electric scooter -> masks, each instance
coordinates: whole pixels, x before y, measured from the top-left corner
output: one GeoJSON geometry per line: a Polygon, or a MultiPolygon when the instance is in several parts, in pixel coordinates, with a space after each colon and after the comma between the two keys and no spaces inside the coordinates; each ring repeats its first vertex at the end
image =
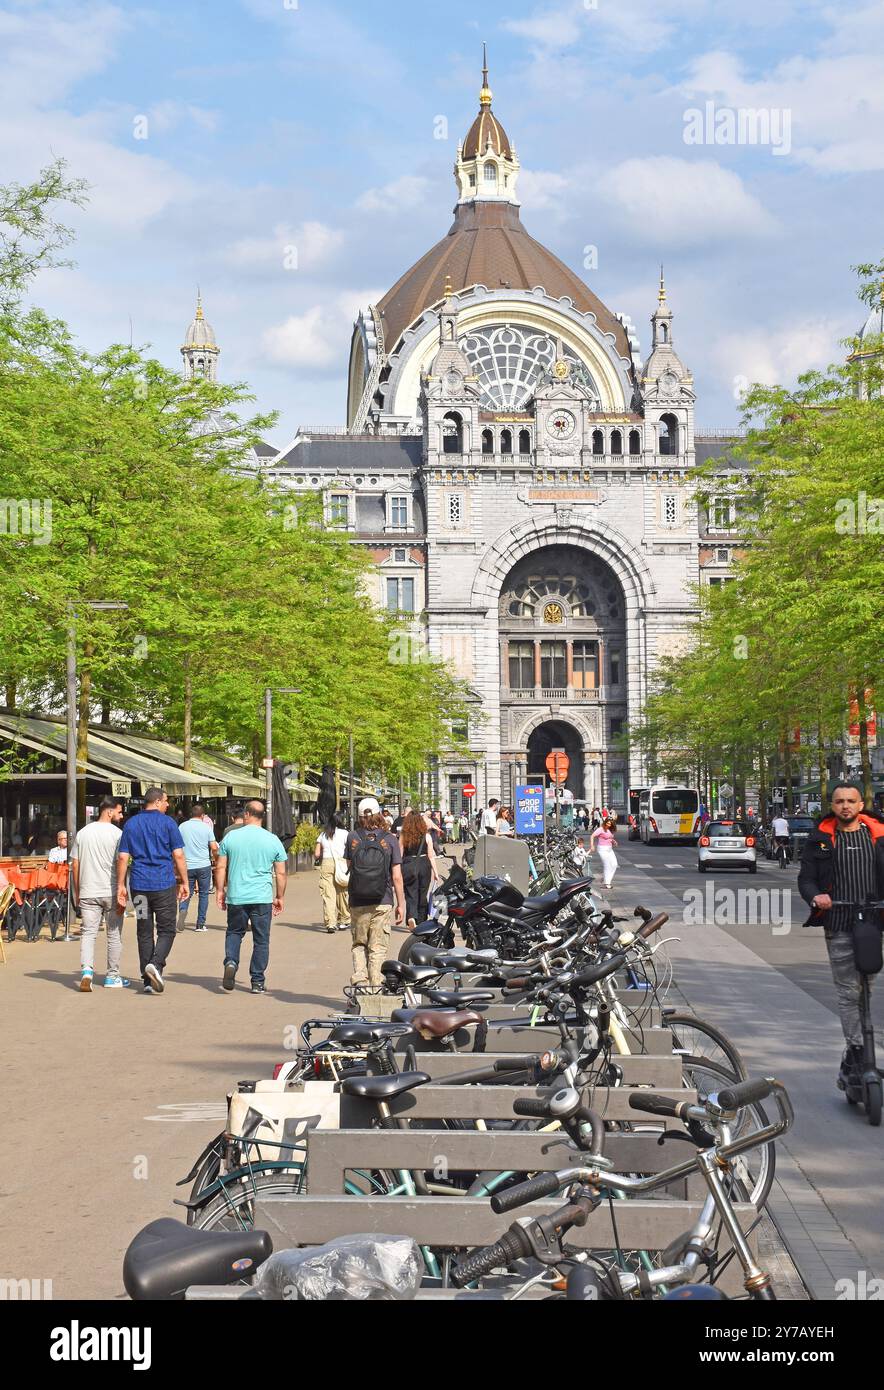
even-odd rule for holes
{"type": "Polygon", "coordinates": [[[871,978],[881,972],[884,961],[882,950],[882,936],[884,932],[880,914],[884,909],[884,901],[861,904],[833,900],[833,907],[849,906],[855,910],[855,917],[851,932],[856,966],[861,982],[859,1007],[862,1033],[862,1070],[857,1082],[844,1086],[846,1098],[850,1105],[863,1103],[869,1124],[875,1127],[880,1126],[882,1115],[882,1073],[877,1066],[873,1023],[871,1013],[871,978]]]}

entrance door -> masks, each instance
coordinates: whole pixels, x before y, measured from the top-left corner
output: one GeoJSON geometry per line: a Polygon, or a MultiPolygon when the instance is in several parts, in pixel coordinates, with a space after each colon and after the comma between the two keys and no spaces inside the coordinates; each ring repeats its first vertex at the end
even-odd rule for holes
{"type": "Polygon", "coordinates": [[[550,721],[536,728],[528,739],[527,760],[528,782],[535,778],[540,782],[546,782],[546,758],[555,748],[564,748],[570,763],[568,777],[565,785],[573,794],[576,800],[584,800],[584,759],[582,742],[576,728],[563,721],[550,721]]]}

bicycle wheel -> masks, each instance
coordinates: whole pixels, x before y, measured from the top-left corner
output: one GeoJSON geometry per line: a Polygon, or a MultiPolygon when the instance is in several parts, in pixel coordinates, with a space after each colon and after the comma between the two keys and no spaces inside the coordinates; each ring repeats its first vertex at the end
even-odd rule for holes
{"type": "Polygon", "coordinates": [[[689,1014],[679,1012],[664,1017],[663,1026],[672,1030],[674,1050],[691,1056],[708,1058],[711,1062],[732,1073],[735,1080],[748,1080],[748,1071],[736,1046],[723,1031],[701,1019],[689,1014]]]}
{"type": "MultiPolygon", "coordinates": [[[[734,1200],[750,1203],[760,1212],[768,1201],[775,1173],[775,1143],[771,1141],[766,1144],[739,1155],[731,1161],[731,1194],[734,1200]]],[[[709,1095],[734,1084],[732,1071],[717,1065],[705,1057],[684,1056],[683,1061],[684,1083],[687,1088],[696,1089],[700,1103],[704,1103],[709,1095]]],[[[732,1138],[741,1137],[747,1133],[759,1131],[767,1126],[768,1120],[765,1112],[760,1104],[754,1103],[741,1110],[731,1130],[732,1138]]]]}
{"type": "Polygon", "coordinates": [[[237,1180],[227,1184],[201,1208],[194,1213],[193,1225],[196,1229],[234,1232],[253,1229],[256,1204],[265,1199],[278,1196],[289,1196],[303,1191],[304,1171],[299,1167],[283,1171],[258,1172],[243,1180],[237,1180]]]}

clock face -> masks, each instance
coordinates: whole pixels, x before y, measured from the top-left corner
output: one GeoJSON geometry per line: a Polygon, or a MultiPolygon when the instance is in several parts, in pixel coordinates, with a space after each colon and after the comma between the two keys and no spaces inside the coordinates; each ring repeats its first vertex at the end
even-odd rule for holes
{"type": "Polygon", "coordinates": [[[560,409],[553,412],[549,419],[547,427],[549,434],[555,439],[567,439],[573,434],[576,427],[576,418],[570,411],[560,409]]]}
{"type": "Polygon", "coordinates": [[[455,369],[451,369],[446,375],[445,380],[445,385],[449,392],[458,392],[463,385],[463,378],[460,372],[455,369]]]}

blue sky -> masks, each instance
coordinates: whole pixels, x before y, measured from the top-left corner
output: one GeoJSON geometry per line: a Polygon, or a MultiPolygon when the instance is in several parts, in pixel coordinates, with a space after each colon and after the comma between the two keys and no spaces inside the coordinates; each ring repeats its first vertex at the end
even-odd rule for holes
{"type": "Polygon", "coordinates": [[[249,382],[262,408],[281,411],[273,441],[283,445],[300,424],[343,423],[350,328],[357,308],[378,297],[449,228],[456,193],[450,166],[477,109],[482,39],[489,43],[494,106],[520,156],[522,216],[528,229],[572,266],[613,310],[631,315],[646,350],[659,263],[665,261],[678,349],[696,377],[698,425],[733,424],[741,381],[785,380],[832,359],[863,317],[850,266],[884,251],[884,1],[826,4],[813,0],[558,0],[434,6],[345,0],[182,0],[116,4],[46,0],[0,0],[0,151],[4,181],[29,179],[55,153],[94,186],[89,207],[75,216],[77,268],[42,275],[34,298],[67,319],[87,347],[133,338],[175,364],[199,284],[220,345],[223,377],[249,382]],[[723,107],[789,111],[790,152],[776,155],[769,146],[685,144],[685,112],[711,101],[723,107]],[[597,248],[598,268],[583,269],[589,246],[597,248]],[[436,139],[440,116],[448,122],[448,139],[436,139]]]}

